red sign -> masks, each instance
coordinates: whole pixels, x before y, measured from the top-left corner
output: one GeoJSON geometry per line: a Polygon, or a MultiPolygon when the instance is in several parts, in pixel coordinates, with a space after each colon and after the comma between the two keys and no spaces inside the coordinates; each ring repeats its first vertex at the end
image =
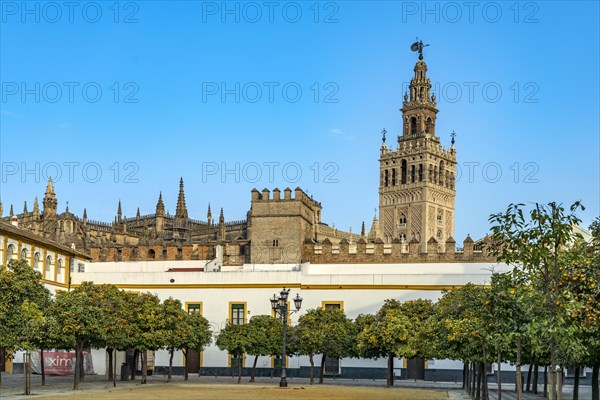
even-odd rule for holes
{"type": "MultiPolygon", "coordinates": [[[[75,352],[60,352],[44,351],[44,369],[46,374],[51,375],[72,375],[75,363],[75,352]]],[[[86,374],[94,374],[91,354],[87,352],[83,352],[84,370],[86,374]]],[[[39,368],[34,368],[34,372],[40,373],[39,368]]],[[[39,359],[39,352],[38,354],[38,361],[39,359]]]]}

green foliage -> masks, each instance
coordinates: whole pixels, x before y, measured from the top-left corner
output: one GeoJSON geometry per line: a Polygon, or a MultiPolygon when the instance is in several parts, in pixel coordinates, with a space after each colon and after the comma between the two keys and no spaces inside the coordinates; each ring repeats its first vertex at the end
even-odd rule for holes
{"type": "Polygon", "coordinates": [[[220,350],[226,351],[231,354],[237,357],[240,357],[247,352],[251,345],[251,343],[248,337],[248,333],[249,329],[247,324],[238,324],[228,323],[225,328],[220,331],[216,339],[216,344],[220,350]]]}
{"type": "Polygon", "coordinates": [[[293,332],[291,339],[293,343],[294,352],[299,355],[308,355],[323,354],[328,357],[339,358],[350,356],[353,352],[356,333],[355,327],[352,321],[348,319],[343,311],[338,309],[330,309],[317,308],[307,310],[306,314],[301,316],[298,323],[293,332]]]}
{"type": "Polygon", "coordinates": [[[7,353],[20,349],[30,349],[35,347],[35,339],[40,333],[38,326],[43,322],[45,310],[50,306],[50,293],[41,282],[41,274],[30,267],[26,261],[10,260],[7,267],[0,265],[0,348],[8,349],[7,353]]]}
{"type": "Polygon", "coordinates": [[[270,356],[280,354],[282,350],[282,324],[281,320],[267,315],[256,315],[251,318],[247,326],[248,332],[247,330],[249,345],[247,349],[248,354],[256,356],[270,356]]]}

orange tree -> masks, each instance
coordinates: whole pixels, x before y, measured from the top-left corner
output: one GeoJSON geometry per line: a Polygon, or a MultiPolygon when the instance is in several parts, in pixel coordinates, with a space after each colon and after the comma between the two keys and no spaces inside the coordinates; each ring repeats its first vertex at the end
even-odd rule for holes
{"type": "MultiPolygon", "coordinates": [[[[27,311],[33,308],[43,311],[47,310],[50,304],[50,294],[48,290],[41,282],[41,274],[29,266],[26,261],[10,260],[7,266],[0,266],[0,356],[12,357],[14,350],[31,348],[32,344],[31,328],[28,324],[27,311]],[[29,302],[29,306],[23,307],[24,302],[29,302]]],[[[41,315],[38,313],[30,313],[34,315],[41,315]]]]}
{"type": "Polygon", "coordinates": [[[527,212],[523,204],[510,204],[505,212],[491,215],[489,219],[492,224],[492,235],[491,254],[496,256],[498,260],[513,266],[513,272],[540,294],[538,304],[534,304],[535,317],[529,328],[532,344],[540,353],[548,348],[550,354],[549,377],[549,400],[555,400],[557,395],[556,368],[560,349],[566,344],[572,354],[582,350],[578,338],[578,327],[565,317],[573,305],[569,291],[559,285],[561,281],[561,266],[570,264],[575,254],[571,248],[577,237],[572,228],[580,222],[575,212],[582,207],[578,201],[567,210],[555,203],[544,205],[537,204],[527,212]]]}

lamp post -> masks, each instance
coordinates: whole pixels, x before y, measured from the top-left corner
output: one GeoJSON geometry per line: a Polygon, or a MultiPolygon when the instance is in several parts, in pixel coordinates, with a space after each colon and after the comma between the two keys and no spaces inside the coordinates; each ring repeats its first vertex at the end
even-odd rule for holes
{"type": "MultiPolygon", "coordinates": [[[[288,298],[290,290],[284,287],[278,297],[275,293],[270,300],[272,309],[275,313],[276,316],[281,316],[282,320],[282,335],[283,343],[281,365],[282,371],[279,386],[283,388],[287,387],[287,381],[285,361],[286,361],[286,329],[288,320],[288,298]]],[[[289,311],[289,314],[300,311],[302,300],[298,293],[295,298],[293,298],[295,310],[289,311]]]]}

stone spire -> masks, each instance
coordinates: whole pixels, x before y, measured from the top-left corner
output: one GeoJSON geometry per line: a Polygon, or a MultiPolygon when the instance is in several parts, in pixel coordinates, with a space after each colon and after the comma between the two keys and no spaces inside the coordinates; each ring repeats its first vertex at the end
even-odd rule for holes
{"type": "Polygon", "coordinates": [[[366,236],[365,222],[363,221],[362,220],[361,232],[361,236],[364,237],[366,236]]]}
{"type": "Polygon", "coordinates": [[[166,216],[165,215],[165,208],[162,197],[162,192],[160,192],[158,201],[156,207],[156,215],[162,217],[166,216]]]}
{"type": "Polygon", "coordinates": [[[369,233],[368,238],[369,240],[373,240],[377,239],[380,235],[379,234],[379,222],[377,218],[377,216],[374,216],[372,224],[369,233]]]}
{"type": "Polygon", "coordinates": [[[39,217],[39,205],[37,195],[34,199],[33,211],[33,215],[37,217],[38,215],[39,217]]]}
{"type": "Polygon", "coordinates": [[[223,209],[222,207],[220,211],[219,222],[219,239],[221,240],[225,240],[225,223],[223,209]]]}
{"type": "Polygon", "coordinates": [[[120,223],[122,222],[122,210],[121,201],[120,199],[118,203],[117,218],[117,222],[120,223]]]}
{"type": "Polygon", "coordinates": [[[140,210],[138,206],[136,214],[136,220],[139,221],[141,217],[140,210]]]}
{"type": "Polygon", "coordinates": [[[51,220],[56,218],[57,208],[57,201],[53,185],[52,179],[50,176],[47,186],[45,194],[43,201],[44,213],[44,219],[51,220]]]}
{"type": "Polygon", "coordinates": [[[207,219],[207,223],[210,225],[214,224],[213,223],[213,219],[211,210],[210,203],[208,204],[207,219]]]}
{"type": "Polygon", "coordinates": [[[83,213],[83,223],[86,224],[87,222],[87,213],[86,208],[84,208],[83,213]]]}
{"type": "Polygon", "coordinates": [[[27,214],[28,212],[27,205],[27,201],[24,201],[24,205],[23,214],[27,214]]]}
{"type": "Polygon", "coordinates": [[[0,202],[0,218],[2,218],[3,214],[3,206],[1,200],[0,202]]]}
{"type": "Polygon", "coordinates": [[[11,203],[10,207],[9,216],[12,218],[14,215],[13,206],[11,203]]]}
{"type": "Polygon", "coordinates": [[[178,219],[186,219],[188,218],[188,214],[185,201],[184,187],[184,183],[182,177],[180,178],[179,191],[179,192],[176,210],[176,215],[174,216],[178,219]]]}

